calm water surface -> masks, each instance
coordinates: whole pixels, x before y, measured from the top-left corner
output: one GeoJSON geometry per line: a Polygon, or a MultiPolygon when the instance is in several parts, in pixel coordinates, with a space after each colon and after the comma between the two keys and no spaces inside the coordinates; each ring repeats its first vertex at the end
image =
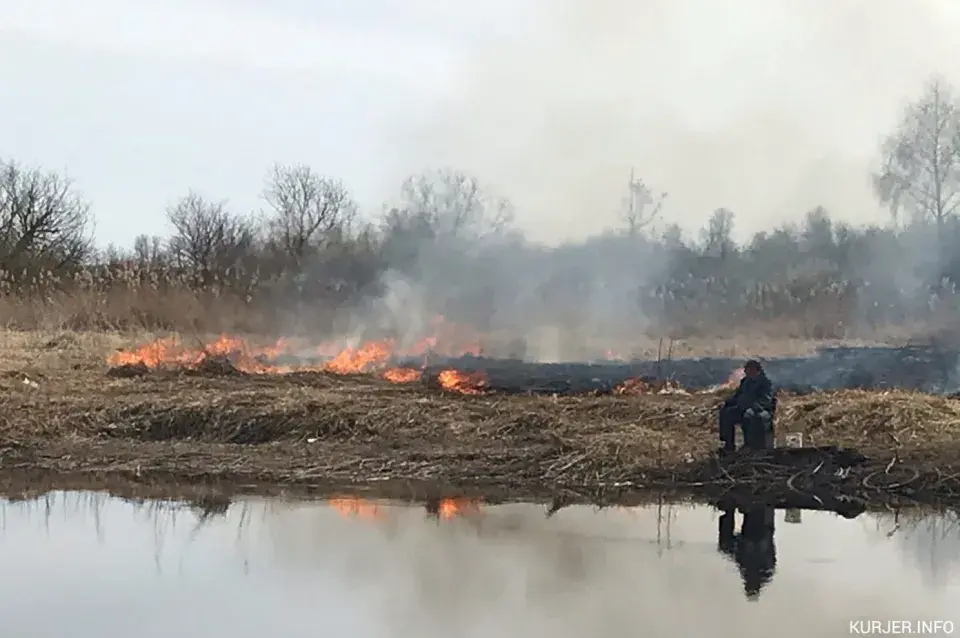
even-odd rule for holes
{"type": "Polygon", "coordinates": [[[245,500],[213,515],[172,503],[133,503],[93,493],[54,493],[35,501],[0,502],[0,635],[15,637],[263,637],[646,636],[847,636],[852,619],[960,620],[960,525],[954,517],[924,518],[915,513],[847,520],[825,512],[788,513],[780,510],[725,517],[710,507],[670,506],[625,509],[568,508],[546,518],[545,507],[519,504],[445,509],[438,518],[421,507],[380,503],[245,500]]]}

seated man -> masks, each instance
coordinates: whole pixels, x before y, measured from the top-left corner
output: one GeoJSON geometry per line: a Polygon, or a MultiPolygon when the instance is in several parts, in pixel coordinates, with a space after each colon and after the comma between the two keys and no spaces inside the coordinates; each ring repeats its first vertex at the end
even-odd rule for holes
{"type": "Polygon", "coordinates": [[[776,404],[775,394],[772,383],[763,370],[761,364],[755,360],[748,360],[744,366],[744,376],[735,393],[724,402],[719,414],[719,432],[723,452],[735,452],[735,426],[740,423],[743,431],[744,447],[756,450],[773,448],[773,420],[776,404]]]}

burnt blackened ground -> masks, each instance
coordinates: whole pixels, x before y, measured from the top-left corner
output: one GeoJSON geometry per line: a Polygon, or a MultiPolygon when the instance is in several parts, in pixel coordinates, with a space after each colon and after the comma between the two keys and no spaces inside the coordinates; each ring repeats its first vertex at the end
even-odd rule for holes
{"type": "MultiPolygon", "coordinates": [[[[779,388],[798,393],[847,389],[902,389],[933,393],[951,393],[959,389],[958,366],[960,351],[939,346],[924,345],[901,347],[842,347],[822,348],[811,356],[767,359],[763,365],[779,388]]],[[[743,365],[745,358],[721,357],[649,360],[625,362],[567,363],[530,363],[517,360],[460,357],[433,361],[426,369],[425,378],[431,378],[444,369],[454,368],[466,372],[482,372],[487,375],[490,387],[502,392],[563,393],[609,392],[628,379],[669,380],[688,390],[698,391],[726,383],[733,371],[743,365]]],[[[419,362],[405,362],[417,366],[419,362]]]]}

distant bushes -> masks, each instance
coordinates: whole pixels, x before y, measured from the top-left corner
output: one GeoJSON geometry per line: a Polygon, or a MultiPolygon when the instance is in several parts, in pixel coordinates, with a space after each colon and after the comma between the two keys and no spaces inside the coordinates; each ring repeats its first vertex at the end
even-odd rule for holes
{"type": "Polygon", "coordinates": [[[757,233],[746,245],[733,241],[734,212],[718,208],[696,239],[687,237],[675,226],[662,227],[665,194],[655,197],[640,180],[633,183],[623,230],[552,248],[530,244],[514,229],[512,204],[463,172],[444,170],[413,176],[403,184],[397,202],[374,219],[362,215],[345,184],[302,165],[274,166],[264,184],[265,211],[234,212],[227,201],[209,200],[192,191],[166,210],[171,232],[167,237],[137,237],[132,247],[97,250],[93,243],[90,207],[63,176],[11,162],[0,162],[0,321],[10,328],[66,327],[81,330],[141,330],[291,332],[341,331],[352,319],[381,312],[439,314],[484,331],[523,334],[545,327],[595,339],[622,340],[643,331],[675,336],[765,333],[808,338],[838,338],[919,325],[934,326],[952,317],[957,305],[954,284],[960,277],[960,225],[952,215],[930,223],[919,217],[901,228],[857,228],[834,222],[823,208],[808,212],[801,223],[757,233]]]}

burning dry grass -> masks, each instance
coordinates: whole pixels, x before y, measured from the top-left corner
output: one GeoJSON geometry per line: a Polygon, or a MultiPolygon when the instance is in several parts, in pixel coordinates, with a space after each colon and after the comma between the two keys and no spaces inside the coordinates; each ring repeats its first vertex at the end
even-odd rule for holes
{"type": "MultiPolygon", "coordinates": [[[[183,369],[156,370],[139,377],[107,377],[104,356],[118,346],[118,339],[101,335],[6,335],[0,372],[4,424],[0,438],[0,460],[4,468],[165,476],[174,478],[306,482],[398,479],[497,484],[501,486],[591,485],[696,480],[716,445],[715,416],[719,395],[675,392],[673,388],[631,388],[631,392],[601,396],[523,396],[482,393],[456,392],[412,382],[420,370],[408,369],[345,376],[322,370],[284,374],[225,375],[216,370],[183,375],[183,369]]],[[[960,400],[902,392],[843,392],[781,397],[778,432],[803,432],[806,444],[854,447],[884,465],[892,459],[947,471],[960,453],[960,400]]]]}

